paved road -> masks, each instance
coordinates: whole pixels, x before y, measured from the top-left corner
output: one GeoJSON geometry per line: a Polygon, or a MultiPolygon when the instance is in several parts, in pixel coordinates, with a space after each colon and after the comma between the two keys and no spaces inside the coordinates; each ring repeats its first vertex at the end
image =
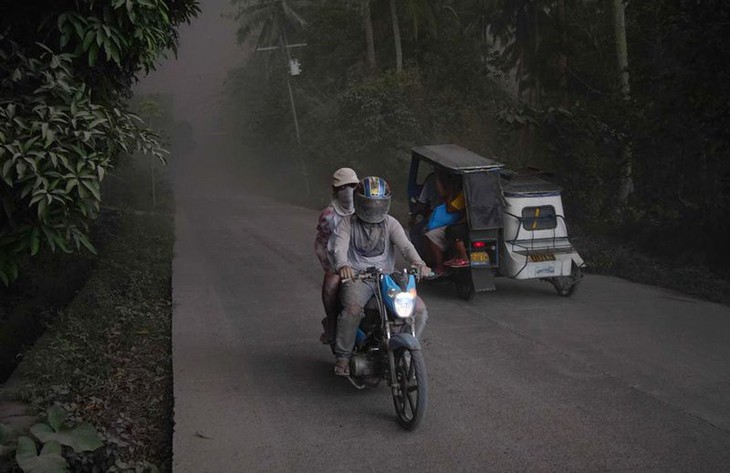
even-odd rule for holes
{"type": "Polygon", "coordinates": [[[177,170],[176,242],[173,278],[174,317],[173,338],[175,412],[174,465],[176,473],[235,472],[452,471],[729,471],[730,453],[730,309],[662,290],[609,277],[587,276],[573,298],[559,298],[549,284],[498,280],[496,293],[480,294],[470,303],[458,300],[449,286],[421,287],[431,314],[424,344],[431,392],[429,417],[417,432],[407,433],[396,424],[388,388],[358,391],[331,373],[333,358],[317,341],[321,311],[318,295],[321,274],[311,249],[317,212],[250,195],[232,173],[221,175],[180,165],[177,170]]]}

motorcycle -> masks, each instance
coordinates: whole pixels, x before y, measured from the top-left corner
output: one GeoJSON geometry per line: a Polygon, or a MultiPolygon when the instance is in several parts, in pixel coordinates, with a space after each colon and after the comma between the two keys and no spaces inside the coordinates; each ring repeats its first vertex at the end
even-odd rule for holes
{"type": "MultiPolygon", "coordinates": [[[[414,313],[416,301],[416,270],[384,274],[381,269],[372,267],[356,275],[356,279],[375,282],[375,295],[365,307],[365,313],[357,332],[355,346],[350,361],[350,373],[348,380],[358,389],[378,386],[383,379],[390,386],[395,409],[399,424],[407,430],[414,430],[423,420],[426,414],[428,402],[428,387],[425,363],[421,346],[415,336],[414,313]]],[[[334,353],[334,343],[331,347],[334,353]]]]}

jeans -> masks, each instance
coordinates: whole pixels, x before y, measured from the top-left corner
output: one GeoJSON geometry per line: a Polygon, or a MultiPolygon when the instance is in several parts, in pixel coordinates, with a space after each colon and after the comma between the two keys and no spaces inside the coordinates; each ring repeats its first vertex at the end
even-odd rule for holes
{"type": "MultiPolygon", "coordinates": [[[[350,357],[355,345],[357,329],[364,314],[364,307],[371,298],[375,296],[377,282],[372,281],[352,280],[342,285],[340,292],[340,299],[343,306],[338,318],[335,350],[335,354],[338,359],[346,359],[350,357]]],[[[427,308],[421,298],[417,296],[414,314],[415,331],[416,337],[420,339],[428,318],[427,308]]]]}

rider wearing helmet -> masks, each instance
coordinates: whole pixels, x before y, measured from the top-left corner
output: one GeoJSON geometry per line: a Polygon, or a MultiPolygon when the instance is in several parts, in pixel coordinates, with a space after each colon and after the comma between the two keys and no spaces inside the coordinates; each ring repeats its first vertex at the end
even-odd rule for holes
{"type": "MultiPolygon", "coordinates": [[[[335,240],[334,255],[335,267],[343,280],[348,280],[341,286],[340,297],[342,308],[338,318],[335,351],[337,361],[335,365],[335,374],[344,376],[349,375],[349,362],[355,343],[357,329],[364,314],[364,306],[375,294],[375,282],[354,279],[355,271],[363,271],[370,267],[377,267],[388,273],[394,272],[396,248],[412,266],[418,267],[420,276],[429,274],[430,270],[406,236],[404,229],[397,220],[388,214],[390,206],[391,192],[387,182],[381,178],[371,176],[361,180],[355,189],[354,196],[355,215],[342,221],[335,240]]],[[[422,300],[418,296],[414,316],[416,337],[420,337],[427,319],[427,310],[422,300]]]]}

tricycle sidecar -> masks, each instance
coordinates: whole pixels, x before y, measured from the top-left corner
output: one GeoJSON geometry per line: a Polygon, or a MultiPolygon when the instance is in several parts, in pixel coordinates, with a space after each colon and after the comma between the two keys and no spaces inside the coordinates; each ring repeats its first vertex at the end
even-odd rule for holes
{"type": "Polygon", "coordinates": [[[494,276],[504,276],[516,279],[542,279],[552,283],[560,295],[570,295],[579,279],[584,262],[569,242],[559,187],[536,176],[525,176],[506,169],[505,165],[493,159],[486,158],[459,146],[450,144],[413,147],[408,187],[409,206],[411,213],[410,236],[419,251],[423,251],[424,226],[428,219],[428,209],[424,209],[424,197],[434,173],[456,175],[465,201],[464,217],[460,223],[447,228],[447,234],[456,235],[456,239],[462,239],[468,254],[468,264],[452,270],[449,277],[454,283],[460,297],[468,301],[478,292],[495,290],[494,276]]]}

